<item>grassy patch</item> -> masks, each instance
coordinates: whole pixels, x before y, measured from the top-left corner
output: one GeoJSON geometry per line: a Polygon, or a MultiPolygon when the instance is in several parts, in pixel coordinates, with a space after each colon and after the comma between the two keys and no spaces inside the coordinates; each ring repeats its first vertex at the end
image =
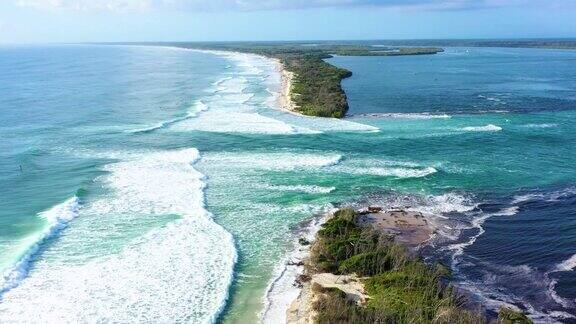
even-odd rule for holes
{"type": "Polygon", "coordinates": [[[506,324],[533,324],[533,321],[530,319],[524,314],[520,312],[513,310],[509,308],[502,308],[499,312],[499,323],[506,324]]]}
{"type": "Polygon", "coordinates": [[[342,292],[336,289],[316,289],[320,294],[313,307],[318,314],[317,323],[484,323],[485,319],[481,315],[463,308],[460,299],[445,282],[451,273],[446,267],[439,265],[429,266],[403,246],[398,244],[389,236],[379,234],[371,229],[359,227],[356,223],[356,212],[351,209],[342,209],[323,225],[312,248],[311,255],[311,271],[324,272],[331,272],[335,274],[355,274],[362,277],[369,299],[364,307],[346,299],[342,292]]]}

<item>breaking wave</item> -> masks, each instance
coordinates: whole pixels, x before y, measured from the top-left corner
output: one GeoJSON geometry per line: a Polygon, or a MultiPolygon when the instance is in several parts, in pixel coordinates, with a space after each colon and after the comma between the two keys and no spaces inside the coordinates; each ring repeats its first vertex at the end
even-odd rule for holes
{"type": "Polygon", "coordinates": [[[260,187],[268,190],[279,191],[298,192],[310,194],[325,194],[333,192],[337,187],[325,187],[313,185],[264,185],[260,187]]]}
{"type": "MultiPolygon", "coordinates": [[[[40,322],[88,322],[92,321],[145,322],[166,322],[189,321],[201,323],[213,323],[224,307],[236,260],[236,251],[231,234],[212,221],[211,215],[204,207],[204,176],[192,166],[200,157],[196,148],[176,151],[158,151],[105,166],[106,175],[96,180],[111,192],[83,206],[81,220],[85,220],[84,228],[79,225],[69,229],[81,232],[71,236],[88,239],[92,236],[102,236],[95,241],[105,241],[108,235],[114,235],[116,226],[133,226],[134,214],[140,219],[146,215],[161,217],[165,215],[179,215],[178,219],[127,241],[119,253],[92,256],[85,259],[67,261],[62,264],[45,261],[37,263],[38,271],[31,272],[19,285],[3,294],[0,306],[0,322],[12,322],[22,319],[22,315],[40,322]],[[92,228],[107,229],[90,233],[92,228]],[[87,238],[84,230],[91,234],[87,238]]],[[[51,234],[77,214],[77,199],[73,199],[43,214],[51,221],[51,234]]],[[[74,244],[84,244],[80,239],[74,244]]]]}
{"type": "Polygon", "coordinates": [[[483,126],[475,126],[463,127],[462,129],[463,131],[472,132],[497,132],[502,130],[502,127],[496,125],[490,124],[483,126]]]}
{"type": "Polygon", "coordinates": [[[369,113],[367,114],[360,114],[354,116],[363,117],[388,118],[391,119],[414,119],[418,120],[437,119],[449,119],[453,116],[446,114],[442,114],[420,113],[369,113]]]}
{"type": "Polygon", "coordinates": [[[208,107],[202,100],[198,100],[195,104],[185,116],[179,117],[150,126],[146,127],[128,130],[125,132],[134,134],[143,133],[148,133],[156,130],[165,128],[177,123],[197,116],[199,112],[206,111],[208,107]]]}
{"type": "Polygon", "coordinates": [[[358,168],[354,168],[345,167],[338,169],[338,171],[352,174],[371,175],[387,177],[408,178],[421,178],[439,172],[434,167],[418,168],[392,168],[378,167],[358,168]]]}
{"type": "Polygon", "coordinates": [[[78,197],[74,196],[60,204],[56,205],[50,209],[40,213],[38,216],[46,221],[46,225],[42,232],[36,236],[36,240],[20,258],[14,266],[3,273],[0,283],[0,297],[9,290],[17,287],[20,283],[28,274],[31,261],[41,249],[45,242],[58,235],[59,232],[66,227],[71,220],[77,217],[80,206],[80,202],[78,197]]]}

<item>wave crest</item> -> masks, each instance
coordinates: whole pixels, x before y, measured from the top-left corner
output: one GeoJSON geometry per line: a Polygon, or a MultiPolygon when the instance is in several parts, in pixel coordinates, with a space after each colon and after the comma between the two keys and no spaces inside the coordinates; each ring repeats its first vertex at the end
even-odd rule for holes
{"type": "Polygon", "coordinates": [[[463,131],[472,132],[497,132],[502,130],[502,127],[492,124],[487,124],[489,125],[481,126],[475,126],[463,127],[462,129],[463,131]]]}
{"type": "Polygon", "coordinates": [[[46,225],[33,244],[24,254],[14,266],[3,274],[0,283],[0,296],[11,289],[17,287],[22,280],[27,276],[32,258],[39,252],[43,244],[48,240],[56,236],[63,229],[67,226],[70,221],[78,216],[78,211],[80,207],[80,202],[79,197],[75,196],[43,212],[39,213],[38,216],[46,220],[46,225]]]}

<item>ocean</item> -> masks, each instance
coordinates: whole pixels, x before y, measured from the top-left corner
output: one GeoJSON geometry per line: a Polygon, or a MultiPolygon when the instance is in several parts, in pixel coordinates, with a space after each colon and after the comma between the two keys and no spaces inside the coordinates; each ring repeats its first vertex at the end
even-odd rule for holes
{"type": "Polygon", "coordinates": [[[0,322],[47,322],[110,321],[228,323],[282,320],[282,308],[296,292],[289,279],[298,270],[286,263],[297,250],[297,239],[316,226],[320,214],[343,205],[379,204],[421,210],[436,227],[436,235],[421,251],[427,260],[440,260],[453,268],[455,283],[472,298],[495,310],[502,305],[516,305],[540,322],[575,321],[576,311],[576,173],[575,164],[576,51],[486,48],[450,48],[435,56],[389,57],[334,57],[328,62],[353,71],[354,75],[342,83],[350,102],[349,118],[341,120],[296,116],[275,108],[281,79],[274,61],[251,55],[194,51],[167,47],[64,45],[60,46],[4,46],[0,48],[0,266],[0,322]]]}

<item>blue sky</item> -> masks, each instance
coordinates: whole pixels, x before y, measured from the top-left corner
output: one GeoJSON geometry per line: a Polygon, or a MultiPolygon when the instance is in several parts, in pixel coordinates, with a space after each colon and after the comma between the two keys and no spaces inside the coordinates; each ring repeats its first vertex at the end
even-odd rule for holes
{"type": "Polygon", "coordinates": [[[546,37],[576,37],[576,0],[296,0],[1,0],[0,5],[0,43],[73,42],[106,41],[164,41],[279,40],[455,38],[523,38],[546,37]]]}

